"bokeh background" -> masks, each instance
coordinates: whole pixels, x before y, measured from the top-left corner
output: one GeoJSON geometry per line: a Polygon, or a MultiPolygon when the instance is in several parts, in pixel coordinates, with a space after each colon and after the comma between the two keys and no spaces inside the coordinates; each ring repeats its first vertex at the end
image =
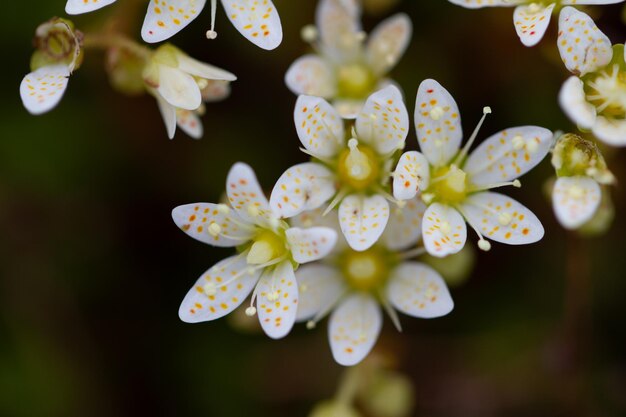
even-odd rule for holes
{"type": "MultiPolygon", "coordinates": [[[[171,221],[170,210],[181,203],[219,200],[228,169],[236,160],[250,163],[268,189],[286,168],[307,158],[299,150],[292,119],[295,97],[284,87],[283,76],[290,63],[308,50],[299,35],[301,27],[313,21],[315,0],[275,0],[284,26],[285,42],[274,52],[265,52],[241,38],[218,7],[218,40],[208,41],[203,37],[210,20],[208,10],[171,41],[196,57],[238,74],[229,100],[207,106],[204,139],[195,142],[180,132],[170,142],[152,97],[126,97],[110,89],[101,51],[87,51],[84,65],[73,76],[61,106],[41,117],[31,116],[22,108],[17,87],[28,69],[35,26],[53,16],[64,16],[64,0],[6,1],[0,35],[2,49],[0,119],[0,416],[133,416],[288,417],[306,416],[317,401],[333,396],[343,369],[332,361],[324,323],[311,332],[299,324],[285,340],[273,341],[228,319],[196,325],[183,324],[177,317],[178,304],[198,275],[229,252],[203,245],[182,234],[171,221]]],[[[611,189],[617,215],[611,229],[601,237],[583,238],[559,228],[543,191],[544,183],[553,173],[548,160],[524,179],[523,189],[507,191],[537,213],[547,230],[542,242],[524,248],[494,244],[491,252],[478,254],[476,267],[467,280],[451,288],[457,306],[450,316],[430,321],[403,317],[404,332],[399,335],[387,320],[378,347],[414,384],[415,416],[626,416],[626,280],[625,151],[608,152],[609,165],[620,182],[611,189]]],[[[465,132],[471,132],[486,104],[494,110],[483,128],[481,138],[510,126],[532,124],[568,131],[574,129],[557,106],[556,95],[567,74],[558,56],[554,19],[544,41],[532,50],[522,46],[514,33],[511,8],[469,11],[442,0],[403,0],[381,15],[366,14],[363,25],[368,31],[384,17],[398,11],[407,12],[414,24],[413,41],[393,75],[404,89],[411,114],[419,81],[432,76],[449,89],[460,105],[465,132]]],[[[100,11],[72,19],[80,30],[92,34],[111,24],[138,40],[146,1],[122,0],[100,11]]],[[[621,4],[591,9],[600,27],[616,43],[626,39],[621,4]]],[[[413,128],[407,146],[417,148],[413,128]]]]}

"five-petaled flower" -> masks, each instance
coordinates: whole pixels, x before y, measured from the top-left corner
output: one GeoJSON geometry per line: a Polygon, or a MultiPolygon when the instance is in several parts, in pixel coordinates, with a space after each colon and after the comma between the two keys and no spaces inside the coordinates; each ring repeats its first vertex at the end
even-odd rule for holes
{"type": "Polygon", "coordinates": [[[321,97],[332,102],[342,116],[348,118],[355,118],[369,94],[393,82],[384,77],[397,63],[408,46],[412,30],[411,20],[404,14],[395,15],[383,22],[373,31],[365,46],[364,42],[366,37],[360,26],[360,8],[355,1],[327,0],[319,0],[316,18],[317,30],[311,27],[305,28],[304,33],[312,41],[316,38],[319,31],[319,40],[313,44],[317,53],[306,55],[296,60],[286,73],[285,80],[288,87],[296,94],[303,94],[321,97]]]}
{"type": "Polygon", "coordinates": [[[488,138],[468,156],[468,152],[486,116],[491,110],[486,107],[482,118],[466,145],[461,150],[462,130],[458,107],[452,96],[438,82],[429,79],[422,82],[417,92],[415,115],[415,122],[419,146],[422,152],[408,151],[402,155],[394,172],[393,189],[395,197],[400,200],[411,199],[419,192],[428,206],[423,220],[422,231],[425,248],[432,255],[440,257],[459,252],[463,247],[467,238],[466,220],[479,236],[479,248],[489,250],[490,244],[484,237],[500,242],[515,245],[532,243],[542,239],[544,232],[541,223],[531,211],[513,199],[487,190],[507,185],[522,186],[517,179],[535,166],[549,153],[553,136],[549,129],[533,126],[526,126],[507,129],[488,138]]]}
{"type": "Polygon", "coordinates": [[[336,109],[321,97],[301,96],[297,100],[294,116],[297,133],[306,153],[312,155],[313,161],[296,165],[288,169],[278,180],[271,196],[270,203],[274,211],[282,217],[288,218],[323,205],[334,196],[326,211],[339,205],[338,214],[342,231],[352,249],[363,251],[372,246],[383,233],[389,217],[389,199],[394,200],[390,194],[390,173],[397,158],[397,152],[404,148],[409,125],[408,114],[400,92],[395,86],[389,86],[370,96],[357,117],[354,128],[349,134],[347,139],[343,121],[336,109]]]}
{"type": "Polygon", "coordinates": [[[575,74],[564,83],[559,98],[561,106],[570,119],[583,129],[591,130],[598,139],[612,146],[626,146],[626,51],[623,44],[612,46],[607,36],[600,31],[589,16],[570,7],[563,9],[560,17],[558,46],[563,61],[568,69],[575,74]]]}
{"type": "Polygon", "coordinates": [[[530,47],[535,45],[541,41],[549,25],[551,16],[554,10],[566,5],[587,5],[610,4],[623,2],[625,0],[449,0],[451,3],[468,8],[473,9],[488,7],[500,7],[515,6],[513,19],[517,34],[524,45],[530,47]]]}
{"type": "MultiPolygon", "coordinates": [[[[388,313],[396,327],[401,330],[396,310],[411,316],[421,318],[433,318],[447,315],[453,308],[453,302],[445,282],[437,272],[426,264],[410,260],[415,254],[414,247],[420,239],[420,225],[425,206],[419,198],[413,198],[402,208],[396,207],[392,212],[387,228],[378,243],[365,251],[357,251],[341,246],[321,262],[303,266],[295,272],[300,288],[300,297],[297,321],[307,321],[307,327],[312,328],[331,311],[328,327],[328,336],[333,356],[339,364],[348,366],[357,364],[366,357],[375,344],[382,327],[381,305],[388,313]]],[[[301,216],[320,218],[321,214],[317,212],[305,212],[301,216]]]]}
{"type": "Polygon", "coordinates": [[[229,204],[198,203],[179,206],[173,210],[172,215],[177,226],[190,236],[202,242],[219,247],[237,247],[238,255],[227,258],[213,266],[200,277],[185,297],[179,309],[179,316],[183,321],[193,323],[212,320],[225,316],[243,303],[246,297],[253,291],[250,306],[246,310],[246,314],[251,315],[258,313],[262,328],[271,338],[281,338],[289,332],[295,322],[299,294],[294,272],[298,264],[319,260],[332,251],[338,235],[333,229],[326,227],[299,228],[291,227],[274,213],[263,193],[251,168],[244,163],[237,163],[230,169],[226,185],[229,204]]]}

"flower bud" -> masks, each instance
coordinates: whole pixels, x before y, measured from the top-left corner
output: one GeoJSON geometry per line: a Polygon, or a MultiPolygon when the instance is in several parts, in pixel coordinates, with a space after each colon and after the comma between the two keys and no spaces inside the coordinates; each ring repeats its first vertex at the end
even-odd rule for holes
{"type": "Polygon", "coordinates": [[[111,85],[120,92],[132,96],[136,96],[145,92],[145,86],[143,77],[143,73],[145,68],[145,59],[122,48],[111,48],[107,51],[106,62],[106,67],[111,85]]]}
{"type": "Polygon", "coordinates": [[[317,404],[309,416],[310,417],[361,417],[359,413],[355,409],[349,405],[338,401],[331,400],[329,401],[325,401],[317,404]]]}
{"type": "Polygon", "coordinates": [[[31,58],[31,70],[34,71],[44,66],[65,63],[73,70],[79,67],[83,57],[82,50],[82,44],[83,34],[79,31],[75,30],[72,22],[68,20],[60,18],[53,18],[37,27],[34,42],[36,49],[31,58]]]}
{"type": "Polygon", "coordinates": [[[399,373],[383,371],[377,373],[370,383],[366,390],[362,394],[362,403],[365,409],[372,415],[380,417],[404,417],[410,415],[414,406],[413,387],[409,379],[399,373]]]}
{"type": "Polygon", "coordinates": [[[556,171],[558,177],[585,176],[589,177],[602,184],[610,184],[614,182],[614,176],[608,169],[605,161],[596,143],[574,134],[569,133],[563,135],[558,139],[552,154],[552,164],[556,171]]]}

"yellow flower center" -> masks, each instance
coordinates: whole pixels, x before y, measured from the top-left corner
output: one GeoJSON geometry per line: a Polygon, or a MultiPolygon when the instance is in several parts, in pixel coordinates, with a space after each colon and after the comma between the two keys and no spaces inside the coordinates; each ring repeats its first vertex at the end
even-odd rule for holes
{"type": "Polygon", "coordinates": [[[455,165],[452,165],[439,168],[434,171],[430,185],[424,194],[431,194],[434,201],[453,205],[462,201],[466,198],[468,191],[468,185],[467,174],[455,165]]]}
{"type": "Polygon", "coordinates": [[[285,238],[270,230],[263,229],[253,238],[253,242],[247,256],[247,263],[253,265],[259,265],[267,263],[284,256],[287,252],[287,247],[285,238]]]}
{"type": "Polygon", "coordinates": [[[338,96],[343,98],[360,99],[364,99],[371,93],[375,86],[376,80],[372,72],[364,65],[356,63],[342,66],[337,70],[338,88],[338,96]]]}
{"type": "Polygon", "coordinates": [[[337,171],[338,169],[338,175],[343,184],[347,185],[355,190],[363,190],[367,188],[378,179],[380,172],[380,164],[378,155],[374,150],[367,146],[359,145],[357,140],[353,138],[348,141],[348,148],[342,152],[339,157],[337,171]]]}
{"type": "Polygon", "coordinates": [[[602,72],[594,78],[586,80],[586,99],[596,107],[598,114],[612,118],[626,118],[626,71],[620,69],[619,65],[615,64],[610,68],[609,72],[602,72]]]}
{"type": "Polygon", "coordinates": [[[348,284],[354,289],[360,291],[371,291],[379,287],[387,281],[390,266],[387,258],[380,248],[375,247],[363,252],[348,250],[342,257],[342,272],[348,284]]]}

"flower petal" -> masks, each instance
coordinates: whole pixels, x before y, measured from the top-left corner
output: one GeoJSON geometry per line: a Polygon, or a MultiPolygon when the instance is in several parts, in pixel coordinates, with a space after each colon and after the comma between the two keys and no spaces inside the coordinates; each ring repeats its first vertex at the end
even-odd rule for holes
{"type": "Polygon", "coordinates": [[[341,117],[346,120],[351,120],[356,119],[363,106],[366,102],[364,100],[354,99],[336,99],[332,101],[332,104],[341,117]]]}
{"type": "Polygon", "coordinates": [[[240,245],[251,239],[254,234],[253,226],[247,227],[228,206],[209,203],[195,203],[176,207],[172,212],[172,217],[177,226],[187,234],[193,238],[205,243],[215,246],[222,247],[232,247],[240,245]],[[218,227],[213,226],[215,223],[218,227]]]}
{"type": "Polygon", "coordinates": [[[452,311],[454,304],[445,282],[441,276],[433,269],[425,264],[416,262],[403,262],[392,273],[386,290],[388,299],[395,308],[408,315],[420,318],[432,318],[444,316],[452,311]]]}
{"type": "Polygon", "coordinates": [[[412,32],[412,24],[410,19],[404,12],[393,16],[385,20],[378,25],[370,35],[366,48],[366,58],[369,65],[372,70],[376,75],[380,76],[386,73],[395,66],[405,52],[410,40],[412,32]]]}
{"type": "Polygon", "coordinates": [[[322,259],[330,253],[333,249],[337,240],[337,232],[331,228],[323,227],[314,227],[303,229],[297,227],[293,227],[286,230],[286,237],[290,247],[292,256],[295,261],[300,264],[311,262],[322,259]]]}
{"type": "Polygon", "coordinates": [[[369,295],[357,293],[346,298],[332,314],[329,321],[329,340],[334,359],[341,365],[350,366],[357,364],[365,358],[371,350],[379,336],[382,325],[382,314],[379,306],[375,299],[369,295]]]}
{"type": "MultiPolygon", "coordinates": [[[[302,265],[296,272],[296,278],[299,285],[299,300],[297,312],[296,321],[306,321],[326,312],[337,303],[344,293],[346,289],[344,278],[339,270],[331,266],[320,264],[302,265]]],[[[323,317],[315,317],[320,319],[323,317]]]]}
{"type": "Polygon", "coordinates": [[[427,189],[430,181],[430,173],[428,161],[424,155],[416,151],[407,151],[400,158],[393,174],[393,193],[395,198],[401,200],[407,200],[413,198],[421,190],[427,189]]]}
{"type": "Polygon", "coordinates": [[[88,2],[84,0],[68,0],[66,4],[65,9],[66,13],[70,15],[76,15],[91,12],[99,9],[111,4],[115,2],[115,0],[93,0],[88,2]]]}
{"type": "Polygon", "coordinates": [[[155,97],[161,114],[164,121],[169,139],[173,139],[175,135],[177,123],[177,113],[176,108],[163,99],[157,92],[153,92],[155,97]]]}
{"type": "Polygon", "coordinates": [[[571,76],[563,85],[559,94],[559,101],[562,109],[572,121],[582,128],[589,129],[593,126],[596,120],[596,108],[586,100],[586,94],[584,90],[584,84],[582,80],[576,76],[571,76]]]}
{"type": "Polygon", "coordinates": [[[410,200],[406,201],[404,207],[392,207],[389,220],[381,239],[385,242],[385,246],[390,250],[395,251],[407,249],[414,245],[420,240],[422,233],[422,220],[426,211],[426,207],[421,198],[417,197],[410,200]]]}
{"type": "Polygon", "coordinates": [[[258,288],[257,309],[260,323],[263,329],[268,336],[274,339],[278,339],[287,335],[295,323],[298,305],[298,285],[295,278],[293,266],[290,261],[284,261],[277,266],[273,271],[271,276],[264,274],[260,279],[258,288]]]}
{"type": "Polygon", "coordinates": [[[495,134],[482,142],[469,156],[463,167],[468,176],[470,183],[478,187],[512,180],[525,174],[542,161],[548,153],[553,141],[553,133],[545,128],[533,126],[523,126],[507,129],[495,134]]]}
{"type": "Polygon", "coordinates": [[[61,99],[67,87],[70,73],[66,64],[58,65],[44,66],[30,73],[23,78],[20,87],[20,93],[24,106],[31,114],[36,115],[42,114],[49,111],[57,105],[61,99]]]}
{"type": "Polygon", "coordinates": [[[201,105],[202,101],[201,93],[197,83],[193,77],[185,72],[178,69],[164,65],[159,65],[159,85],[157,89],[158,93],[170,104],[178,108],[189,110],[195,110],[201,105]]]}
{"type": "Polygon", "coordinates": [[[160,42],[169,38],[181,30],[197,17],[204,7],[206,0],[169,0],[166,5],[158,0],[150,0],[141,31],[142,38],[145,42],[152,43],[160,42]]]}
{"type": "Polygon", "coordinates": [[[462,205],[463,214],[467,216],[467,220],[487,238],[499,242],[514,245],[528,244],[540,241],[544,234],[543,226],[537,217],[527,208],[512,198],[498,193],[488,192],[481,192],[468,197],[462,205]]]}
{"type": "Polygon", "coordinates": [[[238,162],[230,169],[227,179],[227,188],[226,190],[230,204],[245,221],[256,224],[258,221],[257,216],[262,216],[266,218],[273,217],[271,209],[262,189],[259,184],[254,172],[250,166],[244,163],[238,162]]]}
{"type": "Polygon", "coordinates": [[[347,242],[341,230],[338,217],[334,212],[324,215],[325,209],[321,207],[316,209],[303,212],[300,214],[290,219],[290,224],[295,227],[309,228],[315,226],[321,226],[330,228],[338,232],[337,241],[333,252],[338,253],[347,248],[348,247],[347,242]]]}
{"type": "Polygon", "coordinates": [[[384,197],[377,195],[369,197],[362,195],[348,195],[341,203],[339,209],[339,220],[342,231],[351,248],[357,251],[364,251],[373,245],[379,238],[383,232],[387,223],[389,216],[389,206],[387,201],[384,197]]]}
{"type": "Polygon", "coordinates": [[[464,247],[467,236],[467,231],[464,219],[457,210],[449,206],[438,203],[433,203],[427,209],[423,217],[422,228],[422,236],[425,247],[429,254],[438,257],[442,257],[459,252],[464,247]]]}
{"type": "Polygon", "coordinates": [[[231,91],[230,82],[222,80],[207,80],[207,85],[201,90],[202,100],[207,103],[215,102],[223,100],[230,96],[231,91]]]}
{"type": "Polygon", "coordinates": [[[487,7],[504,7],[513,6],[517,4],[524,3],[527,1],[525,0],[448,0],[452,3],[469,9],[475,9],[487,7]]]}
{"type": "Polygon", "coordinates": [[[621,119],[612,119],[602,116],[598,116],[595,124],[593,125],[592,130],[593,134],[600,140],[612,146],[626,146],[626,120],[621,119]]]}
{"type": "Polygon", "coordinates": [[[548,6],[543,6],[533,3],[528,5],[521,5],[517,7],[514,12],[514,23],[517,34],[520,39],[525,46],[530,47],[535,46],[544,36],[550,21],[551,15],[556,3],[549,4],[548,6]]]}
{"type": "Polygon", "coordinates": [[[560,177],[555,183],[552,196],[553,205],[557,219],[562,226],[568,229],[575,229],[581,226],[593,217],[601,202],[601,190],[599,184],[591,178],[587,177],[578,176],[576,177],[560,177]]]}
{"type": "Polygon", "coordinates": [[[286,170],[278,180],[274,188],[270,197],[270,205],[274,213],[283,218],[290,218],[304,211],[318,208],[331,198],[336,193],[333,173],[324,166],[318,163],[310,162],[296,165],[286,170]]]}
{"type": "Polygon", "coordinates": [[[197,60],[183,53],[176,55],[178,63],[178,69],[179,69],[189,74],[208,80],[234,81],[238,78],[230,72],[215,66],[197,60]]]}
{"type": "Polygon", "coordinates": [[[177,124],[186,134],[194,139],[198,139],[202,138],[203,134],[203,126],[200,118],[195,112],[182,109],[176,110],[176,120],[177,124]]]}
{"type": "Polygon", "coordinates": [[[577,75],[584,75],[590,72],[593,72],[606,65],[611,61],[613,53],[611,43],[608,37],[602,32],[598,28],[590,17],[574,8],[569,6],[562,9],[559,18],[559,29],[558,46],[561,57],[568,70],[577,75]]]}
{"type": "Polygon", "coordinates": [[[279,46],[283,38],[283,32],[280,18],[275,6],[271,0],[267,0],[252,2],[248,0],[221,0],[228,17],[237,30],[247,39],[259,47],[266,50],[272,50],[279,46]]]}
{"type": "Polygon", "coordinates": [[[309,54],[299,58],[291,64],[285,76],[285,82],[288,88],[295,94],[303,94],[326,98],[332,98],[336,93],[336,79],[332,67],[319,57],[313,54],[309,54]]]}
{"type": "Polygon", "coordinates": [[[441,166],[447,163],[459,150],[463,134],[458,107],[454,99],[447,90],[436,81],[428,78],[420,84],[417,94],[415,112],[415,123],[419,145],[422,152],[433,166],[441,166]]]}
{"type": "Polygon", "coordinates": [[[197,281],[184,298],[179,309],[179,316],[182,321],[192,323],[214,320],[227,315],[241,304],[251,292],[259,277],[260,271],[249,274],[245,256],[237,255],[224,259],[205,272],[197,281]],[[207,290],[210,285],[212,291],[207,290]]]}
{"type": "Polygon", "coordinates": [[[318,97],[302,95],[298,97],[294,111],[294,120],[298,136],[304,147],[312,154],[324,158],[331,158],[337,155],[344,142],[344,128],[343,121],[335,109],[327,102],[323,99],[318,97]]]}
{"type": "Polygon", "coordinates": [[[349,62],[358,57],[361,52],[361,42],[359,36],[361,30],[360,17],[360,9],[356,4],[340,0],[320,0],[316,10],[316,25],[319,31],[321,43],[320,46],[324,53],[337,62],[349,62]]]}
{"type": "Polygon", "coordinates": [[[357,138],[362,141],[374,146],[378,153],[384,155],[399,149],[403,149],[409,126],[409,119],[407,110],[403,100],[402,94],[397,87],[391,85],[371,95],[370,95],[358,116],[356,120],[356,126],[357,138]]]}

